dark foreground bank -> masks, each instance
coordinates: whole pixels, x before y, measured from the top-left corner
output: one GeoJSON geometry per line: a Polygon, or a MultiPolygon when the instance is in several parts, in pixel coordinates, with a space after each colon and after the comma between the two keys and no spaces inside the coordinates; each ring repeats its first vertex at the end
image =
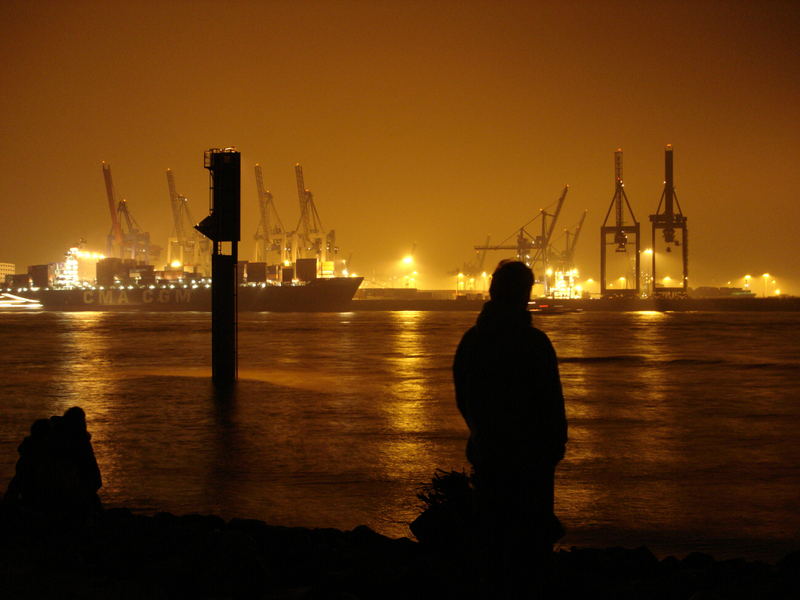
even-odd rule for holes
{"type": "MultiPolygon", "coordinates": [[[[201,598],[326,599],[476,598],[478,586],[469,568],[464,568],[454,550],[442,551],[405,539],[389,539],[364,526],[348,531],[270,526],[261,521],[237,519],[226,522],[217,516],[158,514],[154,516],[136,515],[125,509],[112,509],[67,526],[56,519],[5,507],[0,512],[0,595],[4,598],[74,598],[137,599],[201,598]]],[[[800,598],[800,552],[791,553],[775,565],[741,560],[716,561],[708,555],[692,554],[681,560],[671,557],[658,560],[647,548],[573,549],[554,554],[554,598],[649,598],[653,599],[800,598]]]]}

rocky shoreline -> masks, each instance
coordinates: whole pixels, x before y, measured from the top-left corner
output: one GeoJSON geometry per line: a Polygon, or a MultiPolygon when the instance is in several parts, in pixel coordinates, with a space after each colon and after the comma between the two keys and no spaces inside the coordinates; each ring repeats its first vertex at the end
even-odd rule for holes
{"type": "MultiPolygon", "coordinates": [[[[274,526],[257,520],[235,519],[228,521],[209,515],[136,514],[126,509],[110,509],[80,521],[69,521],[4,506],[0,512],[0,594],[5,598],[171,599],[176,598],[336,599],[477,598],[477,583],[455,550],[437,549],[405,538],[389,539],[362,525],[350,531],[274,526]]],[[[659,561],[647,548],[575,548],[554,553],[554,598],[610,598],[685,599],[800,598],[800,551],[789,554],[775,565],[741,560],[716,561],[709,555],[693,553],[680,560],[670,556],[659,561]]]]}

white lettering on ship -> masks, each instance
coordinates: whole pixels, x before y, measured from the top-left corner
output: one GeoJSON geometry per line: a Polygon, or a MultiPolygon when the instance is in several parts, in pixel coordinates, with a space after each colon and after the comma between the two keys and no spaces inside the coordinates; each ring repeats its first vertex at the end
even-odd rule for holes
{"type": "MultiPolygon", "coordinates": [[[[163,304],[189,304],[192,299],[192,290],[188,289],[160,289],[156,295],[151,289],[142,290],[141,301],[142,304],[150,304],[154,303],[163,304]]],[[[136,304],[135,295],[132,300],[126,290],[102,290],[97,292],[93,291],[82,291],[82,300],[83,304],[113,305],[125,305],[136,304]]]]}

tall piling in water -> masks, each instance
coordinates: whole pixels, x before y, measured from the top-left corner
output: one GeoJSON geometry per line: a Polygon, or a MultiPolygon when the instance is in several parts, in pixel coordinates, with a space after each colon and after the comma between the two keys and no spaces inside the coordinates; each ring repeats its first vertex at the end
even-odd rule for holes
{"type": "Polygon", "coordinates": [[[238,243],[240,239],[240,153],[234,148],[212,148],[205,152],[204,167],[210,171],[211,213],[196,226],[197,230],[213,241],[212,260],[212,379],[216,385],[232,384],[237,379],[237,277],[238,243]]]}

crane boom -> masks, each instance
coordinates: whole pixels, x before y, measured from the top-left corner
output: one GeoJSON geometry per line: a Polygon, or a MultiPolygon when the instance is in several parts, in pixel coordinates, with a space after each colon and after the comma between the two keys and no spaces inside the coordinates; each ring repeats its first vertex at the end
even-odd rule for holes
{"type": "Polygon", "coordinates": [[[305,213],[307,198],[307,191],[304,184],[304,179],[302,167],[298,162],[295,166],[296,179],[301,218],[302,219],[305,213]]]}
{"type": "Polygon", "coordinates": [[[109,208],[112,224],[112,229],[109,238],[109,256],[114,255],[112,243],[121,246],[123,242],[123,237],[120,222],[118,216],[118,210],[111,172],[111,168],[109,164],[104,161],[101,163],[105,184],[109,208]]]}
{"type": "Polygon", "coordinates": [[[170,202],[173,218],[173,222],[175,234],[175,238],[180,242],[184,242],[186,238],[183,226],[181,211],[182,198],[177,194],[173,170],[167,169],[166,173],[170,198],[170,202]]]}
{"type": "Polygon", "coordinates": [[[552,238],[553,232],[567,194],[569,190],[569,186],[566,184],[557,202],[556,212],[551,215],[552,219],[546,234],[546,237],[543,241],[543,245],[548,246],[552,238]]]}
{"type": "Polygon", "coordinates": [[[266,234],[269,232],[268,204],[272,197],[271,193],[265,190],[263,180],[262,170],[260,164],[255,164],[255,172],[259,202],[260,219],[264,229],[263,233],[266,234]]]}
{"type": "Polygon", "coordinates": [[[570,262],[570,264],[573,260],[575,251],[577,244],[588,210],[585,210],[580,220],[577,225],[574,233],[568,250],[568,254],[570,262]]]}
{"type": "Polygon", "coordinates": [[[255,172],[259,205],[260,221],[255,236],[257,247],[257,260],[267,262],[267,253],[270,246],[270,234],[268,204],[271,199],[271,194],[264,189],[263,176],[262,170],[260,165],[256,164],[254,168],[255,172]]]}
{"type": "MultiPolygon", "coordinates": [[[[312,193],[305,186],[301,164],[297,163],[295,167],[300,208],[300,216],[294,232],[295,239],[303,243],[302,248],[298,247],[301,253],[312,252],[318,259],[328,260],[327,252],[323,252],[323,239],[326,234],[314,202],[312,193]]],[[[337,254],[337,249],[332,246],[333,254],[337,254]]]]}

